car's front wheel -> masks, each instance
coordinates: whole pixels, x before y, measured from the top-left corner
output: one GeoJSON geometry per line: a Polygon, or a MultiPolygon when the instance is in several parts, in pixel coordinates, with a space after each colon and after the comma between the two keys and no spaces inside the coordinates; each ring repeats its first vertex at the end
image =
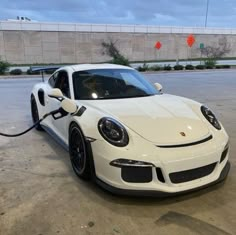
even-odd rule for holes
{"type": "Polygon", "coordinates": [[[77,176],[78,176],[83,179],[88,180],[89,180],[91,175],[89,158],[85,140],[84,136],[78,125],[75,124],[75,123],[71,125],[69,135],[69,152],[72,165],[73,169],[77,176]]]}

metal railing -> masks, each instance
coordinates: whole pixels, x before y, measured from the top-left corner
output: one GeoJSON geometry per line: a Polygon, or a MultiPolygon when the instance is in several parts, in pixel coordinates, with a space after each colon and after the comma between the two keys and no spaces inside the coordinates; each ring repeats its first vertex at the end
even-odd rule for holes
{"type": "Polygon", "coordinates": [[[71,23],[60,23],[42,22],[4,21],[0,21],[0,30],[5,31],[56,31],[60,32],[60,31],[64,32],[68,31],[69,32],[102,32],[133,33],[156,33],[169,34],[173,33],[180,34],[223,34],[227,35],[236,34],[236,28],[215,28],[193,27],[168,27],[149,25],[130,25],[108,24],[93,24],[71,23]]]}

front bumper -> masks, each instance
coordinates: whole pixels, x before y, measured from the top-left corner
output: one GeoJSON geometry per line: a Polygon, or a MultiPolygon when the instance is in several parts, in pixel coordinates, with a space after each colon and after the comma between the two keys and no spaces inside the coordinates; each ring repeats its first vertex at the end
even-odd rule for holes
{"type": "Polygon", "coordinates": [[[112,186],[108,184],[96,177],[95,179],[96,183],[104,189],[108,191],[113,194],[117,195],[130,196],[140,196],[145,197],[143,196],[154,197],[167,197],[180,195],[185,194],[203,189],[208,187],[219,183],[225,180],[226,179],[230,169],[230,163],[228,160],[220,174],[219,178],[214,181],[204,185],[194,188],[191,189],[178,192],[167,192],[152,190],[135,190],[123,189],[112,186]]]}
{"type": "Polygon", "coordinates": [[[160,148],[139,137],[132,136],[131,142],[127,147],[121,148],[115,147],[102,140],[98,140],[91,143],[91,148],[93,157],[95,177],[98,184],[109,191],[117,194],[132,195],[158,195],[163,196],[172,195],[176,195],[204,188],[221,181],[227,176],[230,167],[228,162],[229,154],[228,138],[227,134],[219,131],[218,136],[206,142],[192,146],[177,148],[160,148]],[[117,159],[127,159],[135,162],[139,161],[148,163],[152,166],[146,166],[144,170],[137,170],[138,167],[131,167],[132,171],[129,170],[128,167],[119,167],[119,164],[113,165],[114,159],[117,163],[117,159]],[[227,151],[225,152],[226,147],[227,151]]]}

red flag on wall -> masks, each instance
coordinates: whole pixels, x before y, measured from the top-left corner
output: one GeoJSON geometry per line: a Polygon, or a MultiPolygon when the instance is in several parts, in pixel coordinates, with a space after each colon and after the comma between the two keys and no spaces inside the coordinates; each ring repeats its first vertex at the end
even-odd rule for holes
{"type": "Polygon", "coordinates": [[[162,46],[161,42],[159,41],[157,41],[155,45],[155,48],[158,50],[160,50],[162,46]]]}
{"type": "Polygon", "coordinates": [[[192,34],[188,36],[186,41],[187,41],[188,46],[191,47],[192,47],[195,42],[195,38],[192,34]]]}

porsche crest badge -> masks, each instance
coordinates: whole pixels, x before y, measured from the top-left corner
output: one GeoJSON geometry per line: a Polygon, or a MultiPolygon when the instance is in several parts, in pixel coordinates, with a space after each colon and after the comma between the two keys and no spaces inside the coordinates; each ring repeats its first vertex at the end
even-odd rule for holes
{"type": "Polygon", "coordinates": [[[187,135],[183,132],[180,132],[181,136],[185,137],[187,135]]]}

